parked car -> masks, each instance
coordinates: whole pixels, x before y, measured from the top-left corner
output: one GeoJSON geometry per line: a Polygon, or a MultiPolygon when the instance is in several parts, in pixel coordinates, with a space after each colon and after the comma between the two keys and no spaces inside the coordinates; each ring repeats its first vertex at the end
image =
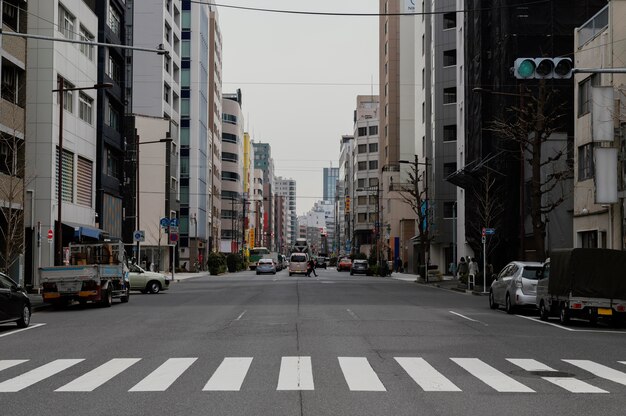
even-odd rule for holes
{"type": "Polygon", "coordinates": [[[161,273],[147,271],[135,264],[131,264],[129,267],[129,273],[130,289],[140,291],[143,293],[147,293],[156,294],[163,290],[167,290],[169,287],[170,281],[167,276],[161,273]]]}
{"type": "Polygon", "coordinates": [[[274,259],[266,258],[262,258],[264,259],[260,259],[257,263],[256,271],[256,275],[259,275],[265,273],[270,273],[275,275],[277,271],[276,266],[276,265],[273,260],[274,259]]]}
{"type": "Polygon", "coordinates": [[[0,273],[0,323],[16,322],[18,327],[23,328],[27,327],[30,323],[31,315],[31,307],[30,300],[24,288],[20,286],[6,275],[0,273]]]}
{"type": "Polygon", "coordinates": [[[368,260],[361,260],[355,259],[352,263],[352,265],[350,271],[350,275],[359,274],[370,275],[371,273],[369,268],[369,264],[368,260]]]}
{"type": "Polygon", "coordinates": [[[496,279],[492,282],[489,295],[489,304],[491,309],[496,309],[503,304],[508,314],[512,314],[518,307],[527,307],[536,308],[537,289],[538,277],[538,271],[542,269],[542,263],[536,262],[527,262],[515,261],[506,265],[498,275],[496,279]]]}
{"type": "Polygon", "coordinates": [[[290,257],[289,266],[289,277],[296,273],[301,274],[307,274],[307,269],[308,255],[305,253],[292,253],[290,257]]]}
{"type": "Polygon", "coordinates": [[[350,258],[347,257],[343,257],[339,262],[337,266],[337,271],[344,271],[342,270],[350,271],[352,266],[352,262],[350,258]]]}

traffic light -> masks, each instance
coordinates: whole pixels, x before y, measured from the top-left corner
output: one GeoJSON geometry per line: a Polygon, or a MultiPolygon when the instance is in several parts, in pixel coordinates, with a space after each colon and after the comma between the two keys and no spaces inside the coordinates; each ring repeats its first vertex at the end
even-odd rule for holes
{"type": "Polygon", "coordinates": [[[514,63],[513,72],[516,79],[568,79],[572,77],[573,69],[573,64],[571,58],[517,58],[514,63]]]}

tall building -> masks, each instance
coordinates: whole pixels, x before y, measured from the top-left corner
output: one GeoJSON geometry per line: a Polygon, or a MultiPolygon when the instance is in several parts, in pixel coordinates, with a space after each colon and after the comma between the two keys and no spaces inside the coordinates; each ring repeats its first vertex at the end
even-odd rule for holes
{"type": "MultiPolygon", "coordinates": [[[[23,57],[27,55],[25,87],[28,92],[26,99],[25,116],[28,121],[25,126],[25,177],[30,179],[29,187],[35,205],[31,214],[41,225],[42,230],[54,230],[58,215],[58,175],[61,174],[62,242],[64,247],[73,239],[76,232],[99,237],[99,232],[96,228],[96,198],[97,128],[96,123],[99,113],[96,109],[97,93],[92,89],[81,91],[66,91],[63,96],[63,108],[61,108],[58,94],[52,91],[61,83],[66,87],[90,87],[97,83],[98,74],[95,50],[77,44],[28,39],[23,57]],[[62,145],[60,149],[59,123],[63,116],[62,145]],[[62,162],[62,173],[58,168],[58,157],[62,162]]],[[[98,30],[98,18],[94,10],[81,0],[69,0],[62,2],[55,0],[28,1],[28,10],[37,10],[37,18],[28,18],[26,24],[28,33],[60,38],[79,39],[80,33],[96,34],[98,30]]],[[[55,241],[49,250],[41,249],[40,265],[45,266],[54,264],[56,241],[61,236],[55,231],[55,241]]],[[[6,117],[5,109],[19,114],[22,107],[9,104],[3,95],[2,117],[6,117]]],[[[15,80],[22,83],[24,74],[19,60],[15,60],[18,64],[12,66],[15,80]]],[[[7,67],[4,63],[7,56],[3,54],[3,81],[10,74],[4,72],[7,67]]],[[[36,287],[39,283],[36,273],[33,283],[36,287]]],[[[3,46],[8,39],[3,36],[3,46]]],[[[57,251],[57,259],[63,254],[57,251]]],[[[18,94],[17,101],[24,98],[18,94]]],[[[108,118],[115,121],[120,119],[108,118]]]]}
{"type": "Polygon", "coordinates": [[[255,154],[255,159],[254,163],[255,169],[261,169],[263,172],[263,210],[264,214],[263,221],[263,228],[262,245],[271,250],[275,249],[275,222],[274,218],[275,214],[275,204],[274,197],[275,193],[274,186],[274,162],[271,155],[271,146],[267,143],[253,143],[255,154]]]}
{"type": "Polygon", "coordinates": [[[222,167],[221,173],[222,177],[221,237],[220,252],[237,253],[242,248],[243,236],[241,222],[243,218],[244,203],[243,198],[244,173],[243,168],[244,164],[243,155],[244,129],[243,131],[244,122],[242,110],[242,96],[240,89],[236,93],[228,94],[223,94],[222,105],[222,153],[221,157],[222,167]]]}
{"type": "Polygon", "coordinates": [[[294,246],[297,235],[297,224],[296,201],[296,181],[292,179],[285,179],[281,177],[277,177],[275,181],[276,191],[276,195],[284,197],[287,205],[285,212],[286,218],[284,219],[285,229],[283,230],[285,242],[285,248],[294,246]]]}
{"type": "Polygon", "coordinates": [[[336,187],[336,183],[338,179],[339,175],[339,168],[329,167],[331,168],[323,168],[323,200],[330,201],[334,201],[335,197],[336,187]]]}
{"type": "MultiPolygon", "coordinates": [[[[0,226],[4,231],[0,237],[0,246],[5,248],[0,256],[3,268],[7,268],[11,277],[22,286],[32,287],[37,263],[36,252],[37,224],[32,215],[28,215],[34,208],[33,204],[23,200],[26,192],[25,187],[24,165],[26,108],[26,77],[27,61],[26,38],[3,36],[0,45],[0,138],[0,152],[3,156],[0,160],[0,184],[0,203],[4,207],[14,207],[10,210],[3,209],[0,214],[0,226]],[[25,254],[24,269],[21,268],[19,261],[15,261],[21,254],[25,254]],[[11,182],[14,186],[5,186],[11,182]],[[24,246],[25,252],[21,253],[24,246]]],[[[3,31],[22,33],[27,32],[28,5],[25,0],[4,1],[0,24],[3,31]]]]}
{"type": "Polygon", "coordinates": [[[209,63],[209,108],[208,125],[211,135],[211,176],[212,202],[210,207],[209,226],[209,251],[215,251],[221,234],[221,183],[222,121],[222,38],[217,10],[213,7],[210,13],[209,63]]]}
{"type": "Polygon", "coordinates": [[[352,201],[354,197],[353,168],[354,136],[350,135],[345,135],[341,137],[340,146],[340,150],[339,167],[340,171],[336,197],[336,204],[337,220],[338,226],[336,234],[336,245],[337,254],[342,255],[347,255],[352,252],[353,230],[354,225],[352,218],[352,201]]]}

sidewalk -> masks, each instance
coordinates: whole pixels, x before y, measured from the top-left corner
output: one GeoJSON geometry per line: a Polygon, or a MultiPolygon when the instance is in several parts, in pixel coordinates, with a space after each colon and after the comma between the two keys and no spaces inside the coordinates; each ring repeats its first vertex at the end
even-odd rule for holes
{"type": "Polygon", "coordinates": [[[418,275],[405,273],[392,273],[391,277],[392,279],[432,286],[444,289],[465,293],[477,295],[486,295],[482,291],[482,284],[477,284],[473,290],[468,290],[467,285],[462,283],[458,280],[456,280],[450,275],[444,275],[442,280],[432,280],[427,283],[418,275]]]}

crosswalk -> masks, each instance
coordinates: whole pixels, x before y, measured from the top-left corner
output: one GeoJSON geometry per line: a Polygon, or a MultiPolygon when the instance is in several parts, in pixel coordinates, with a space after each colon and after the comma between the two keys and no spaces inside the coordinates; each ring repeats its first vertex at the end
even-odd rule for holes
{"type": "MultiPolygon", "coordinates": [[[[498,393],[534,394],[543,392],[536,386],[547,389],[551,385],[564,393],[591,394],[624,393],[623,388],[626,384],[626,361],[619,361],[614,364],[577,359],[563,359],[558,362],[559,370],[533,358],[508,358],[503,360],[471,358],[448,358],[444,364],[437,360],[438,368],[422,357],[395,357],[391,360],[381,360],[377,358],[374,367],[367,357],[343,357],[332,358],[343,377],[342,383],[348,392],[388,392],[391,387],[398,388],[397,381],[412,382],[416,391],[457,393],[465,391],[494,391],[498,393]],[[396,374],[395,378],[390,381],[389,374],[396,374]],[[467,382],[474,379],[482,383],[467,382]],[[497,369],[500,364],[507,369],[497,369]],[[511,371],[510,367],[522,370],[511,371]]],[[[0,360],[0,393],[16,393],[47,380],[46,386],[50,386],[55,378],[73,367],[77,369],[85,367],[73,381],[65,378],[52,389],[57,393],[69,392],[80,393],[93,392],[109,383],[123,386],[129,393],[148,392],[165,392],[178,382],[185,374],[202,360],[197,357],[168,358],[139,377],[135,371],[122,384],[119,380],[130,370],[137,367],[142,358],[113,358],[94,367],[86,359],[57,359],[31,368],[33,363],[26,359],[0,360]],[[4,379],[3,373],[11,372],[18,375],[4,379]]],[[[259,387],[280,391],[314,391],[318,384],[323,386],[328,383],[328,368],[318,372],[319,379],[315,378],[315,358],[310,356],[281,356],[279,371],[263,376],[264,386],[259,387]]],[[[185,387],[193,390],[207,392],[243,392],[253,388],[250,373],[262,369],[267,372],[267,366],[261,365],[254,367],[255,357],[225,357],[200,385],[185,387]]]]}

